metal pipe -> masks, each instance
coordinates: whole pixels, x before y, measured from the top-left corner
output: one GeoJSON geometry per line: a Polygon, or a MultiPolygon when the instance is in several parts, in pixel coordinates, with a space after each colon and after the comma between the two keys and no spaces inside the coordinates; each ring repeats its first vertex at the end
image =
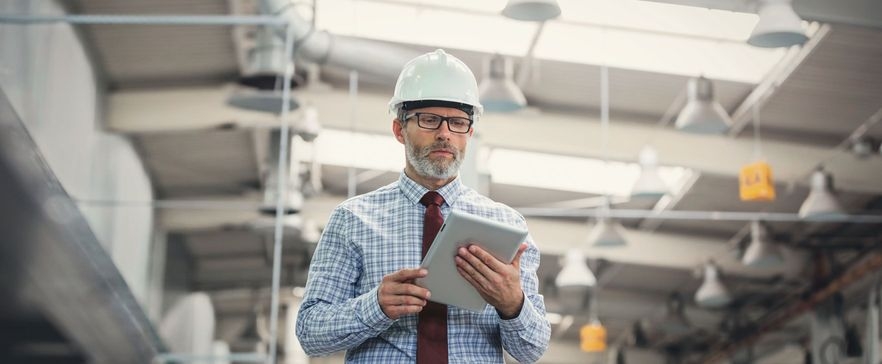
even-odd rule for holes
{"type": "Polygon", "coordinates": [[[289,20],[275,16],[244,16],[222,15],[81,15],[47,16],[17,15],[1,14],[0,23],[39,24],[60,22],[72,24],[92,24],[149,25],[248,25],[285,26],[289,20]]]}
{"type": "Polygon", "coordinates": [[[602,208],[565,210],[554,208],[514,208],[525,216],[534,217],[595,217],[599,214],[603,217],[622,219],[643,219],[647,218],[671,220],[699,220],[722,221],[750,221],[757,220],[783,222],[802,222],[853,223],[882,223],[882,215],[858,215],[824,216],[800,218],[796,213],[746,212],[724,211],[663,211],[643,210],[611,209],[606,211],[602,208]]]}
{"type": "MultiPolygon", "coordinates": [[[[280,187],[276,204],[275,229],[275,235],[273,258],[271,299],[269,355],[266,359],[266,364],[276,364],[276,357],[280,279],[280,270],[282,254],[283,220],[285,213],[284,207],[288,190],[280,186],[287,186],[289,145],[290,137],[290,127],[287,121],[290,111],[290,103],[283,101],[280,116],[281,130],[278,166],[278,183],[280,187]]],[[[290,23],[286,29],[285,46],[285,51],[282,57],[293,58],[294,28],[290,23]]],[[[285,69],[282,93],[282,100],[289,100],[291,91],[290,83],[294,70],[292,64],[285,69]]]]}
{"type": "Polygon", "coordinates": [[[780,310],[771,313],[763,320],[766,324],[762,324],[754,333],[741,340],[720,346],[711,351],[701,362],[706,363],[713,363],[723,360],[742,347],[752,345],[767,333],[783,326],[793,319],[807,312],[836,293],[870,273],[877,271],[882,267],[882,253],[873,253],[861,262],[856,264],[825,286],[812,292],[807,299],[801,300],[780,310]]]}
{"type": "Polygon", "coordinates": [[[225,360],[233,362],[239,362],[258,363],[263,362],[266,358],[265,354],[245,353],[231,353],[226,355],[216,356],[195,355],[172,353],[166,353],[162,354],[159,354],[154,358],[154,362],[159,363],[185,363],[197,361],[204,362],[215,362],[225,360]]]}
{"type": "Polygon", "coordinates": [[[328,64],[370,75],[375,75],[387,80],[395,80],[405,63],[419,54],[409,49],[378,42],[372,42],[364,40],[334,35],[324,31],[317,31],[311,22],[304,20],[294,8],[294,4],[287,0],[263,0],[262,5],[273,15],[285,19],[294,29],[294,35],[298,43],[297,54],[305,59],[321,64],[328,64]]]}

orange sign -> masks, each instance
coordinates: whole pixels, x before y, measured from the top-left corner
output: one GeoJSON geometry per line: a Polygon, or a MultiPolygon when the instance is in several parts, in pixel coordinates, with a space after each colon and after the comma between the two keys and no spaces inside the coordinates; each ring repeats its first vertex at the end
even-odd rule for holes
{"type": "Polygon", "coordinates": [[[775,198],[775,190],[772,175],[772,171],[770,165],[762,160],[754,163],[746,165],[741,168],[739,180],[740,199],[743,201],[773,201],[775,198]]]}
{"type": "Polygon", "coordinates": [[[606,329],[598,322],[593,322],[593,323],[585,325],[580,329],[581,344],[580,346],[582,351],[587,352],[602,352],[606,350],[606,329]]]}

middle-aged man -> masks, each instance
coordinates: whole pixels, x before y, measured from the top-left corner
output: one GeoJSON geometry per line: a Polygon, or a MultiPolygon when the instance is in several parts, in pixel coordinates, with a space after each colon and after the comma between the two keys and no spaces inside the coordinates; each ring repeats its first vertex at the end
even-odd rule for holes
{"type": "MultiPolygon", "coordinates": [[[[511,208],[481,195],[463,184],[458,174],[475,123],[482,111],[475,76],[463,62],[440,49],[417,57],[406,64],[398,79],[389,109],[396,115],[391,126],[395,138],[404,145],[406,166],[397,181],[366,194],[349,199],[335,208],[322,235],[310,267],[306,291],[298,316],[296,332],[302,346],[309,355],[325,355],[346,349],[346,363],[504,363],[503,349],[520,362],[536,362],[546,350],[550,336],[543,298],[538,292],[536,271],[539,263],[539,252],[529,236],[510,265],[500,261],[475,245],[460,249],[455,260],[460,274],[471,283],[489,304],[480,314],[430,301],[431,292],[415,284],[415,279],[427,276],[426,270],[418,268],[444,217],[452,210],[467,212],[526,229],[525,219],[511,208]]],[[[371,151],[355,151],[369,157],[371,151]]]]}

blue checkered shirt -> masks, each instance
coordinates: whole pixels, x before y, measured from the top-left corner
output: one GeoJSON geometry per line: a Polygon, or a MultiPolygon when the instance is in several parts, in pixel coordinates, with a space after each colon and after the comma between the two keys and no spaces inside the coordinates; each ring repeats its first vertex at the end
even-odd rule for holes
{"type": "MultiPolygon", "coordinates": [[[[421,259],[422,232],[425,209],[418,201],[428,190],[402,173],[398,181],[366,194],[349,199],[334,209],[311,262],[305,295],[298,314],[296,333],[304,350],[311,356],[326,355],[346,349],[346,363],[415,363],[417,348],[417,315],[408,315],[395,320],[388,318],[379,307],[377,290],[383,276],[401,269],[418,267],[421,259]]],[[[517,318],[502,320],[490,304],[480,314],[450,306],[448,310],[448,343],[449,363],[504,363],[503,349],[518,361],[527,363],[537,361],[546,350],[550,337],[550,325],[546,319],[543,297],[538,293],[537,270],[539,263],[539,251],[528,235],[529,247],[521,257],[521,280],[525,294],[523,307],[517,318]]],[[[446,217],[451,210],[467,212],[519,227],[527,227],[524,218],[508,206],[495,202],[465,186],[457,178],[437,191],[446,199],[441,208],[446,217]]]]}

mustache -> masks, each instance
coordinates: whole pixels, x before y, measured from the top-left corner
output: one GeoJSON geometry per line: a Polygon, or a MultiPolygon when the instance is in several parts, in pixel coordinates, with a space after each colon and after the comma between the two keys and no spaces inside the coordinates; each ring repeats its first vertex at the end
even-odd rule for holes
{"type": "Polygon", "coordinates": [[[437,141],[429,146],[425,147],[420,151],[423,157],[427,156],[433,151],[441,150],[452,153],[455,157],[459,158],[459,150],[454,147],[453,145],[448,142],[444,141],[437,141]]]}

